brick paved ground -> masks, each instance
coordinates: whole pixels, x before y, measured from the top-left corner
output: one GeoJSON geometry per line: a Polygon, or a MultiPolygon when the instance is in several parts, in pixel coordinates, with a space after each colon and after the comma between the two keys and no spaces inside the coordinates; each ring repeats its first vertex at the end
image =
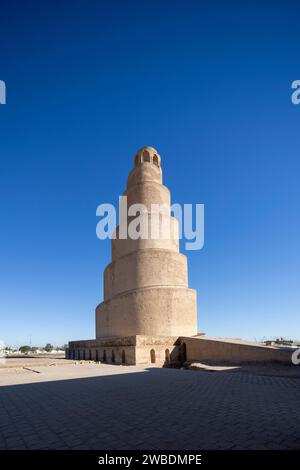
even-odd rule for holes
{"type": "Polygon", "coordinates": [[[83,364],[36,368],[40,373],[21,370],[0,370],[0,449],[191,449],[300,449],[300,378],[258,375],[251,373],[216,372],[113,366],[111,365],[83,364]]]}

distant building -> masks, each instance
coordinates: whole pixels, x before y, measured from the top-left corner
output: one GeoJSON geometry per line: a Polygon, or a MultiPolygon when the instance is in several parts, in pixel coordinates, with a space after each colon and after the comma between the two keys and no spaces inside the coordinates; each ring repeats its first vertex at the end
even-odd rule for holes
{"type": "Polygon", "coordinates": [[[268,340],[264,341],[264,344],[268,346],[292,346],[294,345],[294,341],[293,340],[289,340],[282,338],[278,338],[274,340],[268,340]]]}

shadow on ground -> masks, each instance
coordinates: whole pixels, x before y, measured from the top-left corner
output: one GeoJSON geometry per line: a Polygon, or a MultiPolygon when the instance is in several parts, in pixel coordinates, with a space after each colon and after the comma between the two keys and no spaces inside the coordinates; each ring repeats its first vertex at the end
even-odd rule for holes
{"type": "MultiPolygon", "coordinates": [[[[99,375],[94,377],[56,380],[0,387],[0,449],[197,449],[300,449],[300,406],[299,401],[300,383],[297,379],[249,374],[198,372],[183,370],[152,368],[131,372],[126,367],[115,369],[111,366],[98,365],[99,375]]],[[[68,366],[58,366],[57,370],[63,378],[68,366]]],[[[75,371],[81,366],[73,366],[75,371]]]]}

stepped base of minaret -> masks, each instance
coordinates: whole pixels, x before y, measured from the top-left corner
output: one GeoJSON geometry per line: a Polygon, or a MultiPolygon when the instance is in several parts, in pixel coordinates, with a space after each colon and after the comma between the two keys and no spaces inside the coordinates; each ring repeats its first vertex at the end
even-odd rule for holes
{"type": "Polygon", "coordinates": [[[174,286],[155,286],[135,289],[118,295],[113,298],[102,303],[96,308],[96,338],[116,337],[140,335],[155,336],[192,336],[197,330],[196,290],[184,287],[174,286]]]}
{"type": "Polygon", "coordinates": [[[66,358],[76,360],[90,360],[103,363],[131,365],[153,365],[164,366],[180,364],[186,361],[186,352],[185,345],[178,337],[166,336],[153,336],[135,335],[133,336],[126,336],[110,338],[100,338],[92,340],[73,341],[69,342],[69,346],[66,352],[66,358]]]}

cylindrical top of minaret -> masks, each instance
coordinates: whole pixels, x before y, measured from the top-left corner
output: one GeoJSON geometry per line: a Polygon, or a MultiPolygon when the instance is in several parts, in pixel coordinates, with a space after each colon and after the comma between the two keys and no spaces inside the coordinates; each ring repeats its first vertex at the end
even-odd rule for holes
{"type": "Polygon", "coordinates": [[[156,149],[150,146],[145,146],[147,147],[142,147],[136,154],[134,163],[135,167],[142,163],[148,162],[153,164],[159,168],[161,168],[161,159],[156,149]]]}
{"type": "Polygon", "coordinates": [[[155,204],[165,205],[165,208],[169,208],[171,203],[170,192],[166,187],[162,185],[162,179],[161,160],[157,151],[152,147],[144,147],[137,152],[134,162],[134,167],[129,176],[127,182],[126,190],[124,194],[128,199],[128,206],[138,203],[145,205],[149,214],[151,211],[152,205],[155,204]]]}
{"type": "Polygon", "coordinates": [[[160,156],[156,150],[152,147],[144,147],[136,153],[134,160],[134,166],[128,177],[127,182],[126,189],[126,193],[129,192],[132,187],[138,184],[152,183],[162,186],[162,175],[161,160],[160,156]]]}

